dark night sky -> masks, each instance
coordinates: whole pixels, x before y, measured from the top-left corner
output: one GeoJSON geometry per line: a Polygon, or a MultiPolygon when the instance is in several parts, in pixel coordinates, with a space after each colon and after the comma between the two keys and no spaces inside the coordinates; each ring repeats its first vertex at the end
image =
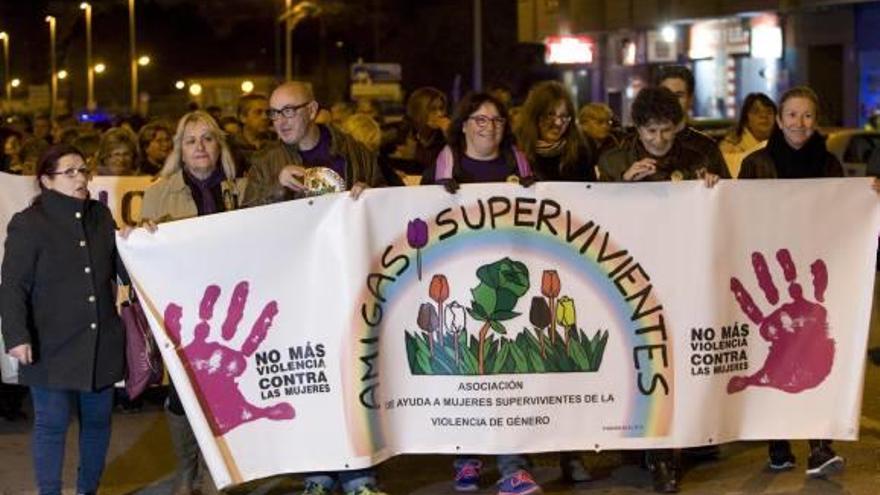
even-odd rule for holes
{"type": "MultiPolygon", "coordinates": [[[[467,85],[471,80],[472,54],[472,0],[316,0],[325,10],[323,21],[307,20],[297,28],[293,39],[301,75],[317,74],[322,51],[328,66],[340,73],[359,57],[374,62],[376,40],[379,48],[378,61],[402,63],[405,89],[432,84],[448,92],[457,73],[467,85]],[[322,21],[326,37],[320,37],[322,21]]],[[[174,80],[200,76],[275,75],[276,66],[276,20],[284,0],[137,0],[138,51],[152,56],[153,64],[141,72],[141,87],[155,94],[171,91],[174,80]]],[[[82,91],[85,67],[85,26],[79,0],[0,0],[0,28],[11,33],[12,72],[29,84],[44,84],[48,78],[48,27],[43,18],[49,13],[58,18],[58,67],[70,70],[74,96],[82,91]]],[[[127,97],[128,23],[127,0],[93,0],[93,49],[95,61],[104,61],[110,69],[96,80],[96,91],[113,94],[123,103],[127,97]]],[[[523,49],[516,46],[516,0],[484,0],[484,80],[504,79],[513,84],[514,67],[523,64],[523,49]]],[[[328,93],[335,95],[345,88],[336,88],[328,93]]]]}

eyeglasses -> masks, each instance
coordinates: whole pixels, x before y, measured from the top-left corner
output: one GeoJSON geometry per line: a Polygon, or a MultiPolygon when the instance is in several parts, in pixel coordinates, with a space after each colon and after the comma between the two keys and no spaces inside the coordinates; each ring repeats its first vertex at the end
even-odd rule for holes
{"type": "Polygon", "coordinates": [[[283,117],[288,119],[292,118],[296,115],[299,110],[307,106],[313,102],[309,101],[298,105],[286,105],[280,109],[276,109],[272,108],[268,109],[267,114],[270,120],[275,121],[283,117]]]}
{"type": "Polygon", "coordinates": [[[477,127],[481,129],[486,128],[490,122],[496,127],[502,127],[506,124],[506,119],[502,117],[490,117],[483,115],[474,115],[469,117],[469,120],[473,120],[477,127]]]}
{"type": "Polygon", "coordinates": [[[550,113],[543,115],[543,119],[547,122],[554,122],[559,121],[563,125],[567,125],[572,119],[571,115],[565,114],[557,114],[550,113]]]}
{"type": "Polygon", "coordinates": [[[87,178],[89,178],[92,174],[91,170],[86,167],[81,167],[77,168],[70,168],[62,171],[58,171],[47,173],[52,176],[63,175],[69,178],[76,178],[80,174],[87,178]]]}

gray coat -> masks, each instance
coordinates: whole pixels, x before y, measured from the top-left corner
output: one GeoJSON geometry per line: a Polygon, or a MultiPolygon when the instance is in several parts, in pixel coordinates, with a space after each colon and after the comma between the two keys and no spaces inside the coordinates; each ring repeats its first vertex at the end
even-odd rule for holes
{"type": "Polygon", "coordinates": [[[31,206],[13,216],[9,224],[2,267],[2,284],[0,288],[0,314],[4,341],[7,350],[22,344],[31,344],[34,362],[20,367],[20,382],[26,385],[86,391],[103,388],[123,379],[125,334],[115,304],[114,283],[118,273],[125,283],[128,279],[115,247],[115,223],[107,207],[93,199],[84,201],[49,190],[40,195],[31,206]]]}

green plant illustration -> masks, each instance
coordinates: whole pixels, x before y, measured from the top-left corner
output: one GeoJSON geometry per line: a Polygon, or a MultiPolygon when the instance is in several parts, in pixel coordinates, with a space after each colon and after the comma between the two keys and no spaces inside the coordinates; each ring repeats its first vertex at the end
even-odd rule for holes
{"type": "Polygon", "coordinates": [[[478,268],[476,274],[479,283],[469,291],[472,298],[468,307],[454,300],[442,305],[449,293],[448,279],[442,275],[435,275],[428,295],[437,305],[428,302],[420,304],[417,321],[419,330],[405,332],[405,344],[410,371],[415,375],[474,375],[579,372],[594,372],[599,370],[609,336],[608,330],[596,330],[591,336],[577,325],[577,313],[574,300],[568,296],[559,297],[560,280],[555,270],[545,270],[542,277],[541,295],[532,296],[528,315],[531,328],[525,327],[514,337],[510,337],[504,323],[522,315],[515,310],[520,300],[530,289],[528,268],[522,263],[507,257],[478,268]],[[468,317],[480,323],[475,335],[468,332],[468,317]]]}

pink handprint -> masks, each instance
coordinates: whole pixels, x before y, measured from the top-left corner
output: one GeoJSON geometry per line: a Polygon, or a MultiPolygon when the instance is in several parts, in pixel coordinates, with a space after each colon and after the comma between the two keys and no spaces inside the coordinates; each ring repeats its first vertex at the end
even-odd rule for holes
{"type": "MultiPolygon", "coordinates": [[[[199,309],[200,322],[195,326],[193,339],[186,347],[181,347],[181,327],[182,307],[171,302],[166,308],[164,316],[166,332],[175,345],[193,384],[200,392],[198,396],[203,408],[211,413],[206,415],[215,435],[223,435],[241,424],[263,418],[278,420],[292,419],[295,415],[294,407],[286,402],[263,408],[250,404],[240,391],[236,379],[243,374],[246,368],[246,358],[254,353],[265,338],[274,318],[278,312],[277,304],[274,300],[266,304],[239,352],[218,342],[207,342],[215,304],[221,291],[218,285],[209,285],[205,290],[199,309]]],[[[243,281],[236,284],[221,332],[222,338],[227,341],[234,336],[241,321],[248,296],[248,282],[243,281]]]]}
{"type": "MultiPolygon", "coordinates": [[[[818,386],[830,372],[834,361],[835,341],[829,337],[826,308],[822,305],[828,282],[828,275],[825,263],[820,258],[811,265],[815,302],[805,300],[801,285],[796,282],[797,274],[790,252],[786,249],[780,249],[776,256],[788,284],[788,291],[791,301],[780,305],[771,313],[765,317],[741,282],[735,277],[731,278],[730,287],[741,308],[752,321],[759,326],[760,336],[771,343],[769,353],[761,370],[750,376],[732,377],[727,386],[728,393],[736,393],[749,386],[763,386],[775,388],[791,393],[796,393],[818,386]]],[[[770,304],[776,306],[779,302],[779,293],[774,283],[765,259],[761,253],[755,252],[752,256],[752,262],[759,286],[770,304]]]]}

